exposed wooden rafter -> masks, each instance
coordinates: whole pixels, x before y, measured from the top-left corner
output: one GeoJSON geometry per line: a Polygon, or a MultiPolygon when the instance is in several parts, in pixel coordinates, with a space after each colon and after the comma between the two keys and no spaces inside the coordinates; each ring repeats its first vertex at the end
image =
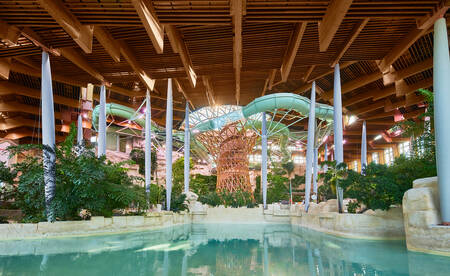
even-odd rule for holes
{"type": "Polygon", "coordinates": [[[364,28],[369,21],[368,17],[356,23],[355,24],[349,36],[341,47],[336,56],[331,64],[331,67],[334,67],[340,60],[344,55],[348,49],[364,28]]]}
{"type": "Polygon", "coordinates": [[[234,33],[233,44],[233,65],[235,72],[235,88],[236,86],[235,96],[237,105],[239,105],[240,100],[241,78],[242,56],[242,26],[243,16],[245,15],[246,9],[244,3],[246,2],[243,0],[232,0],[230,9],[230,13],[232,17],[234,33]]]}
{"type": "Polygon", "coordinates": [[[0,58],[0,79],[4,79],[5,80],[9,79],[9,76],[11,64],[11,58],[0,58]]]}
{"type": "Polygon", "coordinates": [[[209,76],[203,76],[202,79],[203,79],[203,83],[205,87],[205,92],[210,105],[216,105],[215,97],[214,92],[211,81],[209,76]]]}
{"type": "Polygon", "coordinates": [[[301,23],[296,23],[295,25],[286,50],[280,70],[282,82],[286,82],[287,80],[296,56],[303,36],[305,32],[307,24],[305,21],[301,23]]]}
{"type": "Polygon", "coordinates": [[[322,20],[319,24],[319,41],[320,45],[319,47],[321,52],[326,51],[338,29],[353,1],[354,0],[332,0],[329,4],[326,11],[325,15],[322,20]]]}
{"type": "Polygon", "coordinates": [[[120,62],[120,48],[110,33],[100,26],[96,26],[94,30],[94,34],[99,43],[100,43],[107,52],[115,62],[120,62]]]}
{"type": "Polygon", "coordinates": [[[136,10],[139,16],[142,23],[146,29],[147,33],[151,40],[156,52],[159,54],[163,54],[164,40],[164,27],[160,24],[152,5],[151,1],[147,0],[132,0],[132,3],[136,10]]]}
{"type": "Polygon", "coordinates": [[[167,32],[172,48],[174,52],[179,54],[183,64],[188,79],[192,87],[196,87],[197,78],[188,49],[185,43],[179,30],[174,26],[170,25],[166,27],[167,32]]]}
{"type": "Polygon", "coordinates": [[[81,69],[83,70],[101,82],[105,82],[105,79],[99,71],[92,67],[86,58],[74,48],[61,48],[59,50],[63,56],[81,69]]]}
{"type": "Polygon", "coordinates": [[[58,0],[38,0],[39,3],[53,18],[72,38],[80,47],[85,53],[92,53],[93,30],[93,26],[87,25],[82,25],[78,20],[69,10],[62,1],[58,0]]]}

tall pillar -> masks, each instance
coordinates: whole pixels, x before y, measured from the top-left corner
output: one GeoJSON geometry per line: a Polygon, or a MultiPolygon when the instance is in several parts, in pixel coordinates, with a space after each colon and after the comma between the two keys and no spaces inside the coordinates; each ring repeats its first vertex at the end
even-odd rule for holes
{"type": "Polygon", "coordinates": [[[82,119],[81,114],[78,115],[77,124],[77,143],[80,147],[83,143],[83,132],[82,119]]]}
{"type": "Polygon", "coordinates": [[[442,220],[445,225],[450,225],[450,172],[449,168],[450,162],[450,125],[448,121],[450,114],[449,108],[450,106],[450,65],[448,39],[446,22],[446,18],[440,18],[435,22],[434,27],[433,74],[434,102],[435,131],[436,141],[436,154],[438,181],[440,201],[441,213],[442,220]]]}
{"type": "MultiPolygon", "coordinates": [[[[336,160],[336,164],[344,163],[343,146],[343,131],[342,108],[341,88],[340,75],[340,69],[339,64],[336,64],[334,70],[334,95],[333,99],[334,109],[334,159],[336,160]]],[[[338,202],[338,209],[341,214],[343,210],[343,191],[337,183],[336,187],[336,191],[338,202]]]]}
{"type": "Polygon", "coordinates": [[[144,151],[145,157],[145,187],[147,199],[147,207],[149,207],[150,201],[150,195],[151,173],[151,102],[150,93],[147,89],[146,100],[145,123],[145,153],[144,151]]]}
{"type": "MultiPolygon", "coordinates": [[[[327,145],[325,142],[324,149],[324,161],[328,161],[328,150],[327,145]]],[[[323,172],[326,173],[328,169],[328,167],[329,166],[325,165],[323,167],[323,172]]]]}
{"type": "Polygon", "coordinates": [[[97,148],[98,146],[97,152],[97,156],[100,157],[104,155],[106,155],[106,90],[104,85],[101,86],[100,94],[100,98],[99,121],[98,135],[97,148]]]}
{"type": "Polygon", "coordinates": [[[167,93],[166,116],[166,142],[165,147],[166,147],[165,151],[166,165],[166,210],[170,210],[171,195],[172,187],[172,139],[173,117],[173,107],[172,84],[172,80],[170,77],[168,80],[167,93]]]}
{"type": "Polygon", "coordinates": [[[316,147],[315,146],[314,151],[313,174],[313,193],[312,197],[313,201],[317,203],[317,197],[318,187],[317,183],[318,175],[318,148],[316,147]]]}
{"type": "Polygon", "coordinates": [[[361,166],[361,174],[365,174],[364,171],[367,165],[367,147],[366,128],[366,121],[363,121],[362,128],[361,154],[361,162],[360,160],[361,166]]]}
{"type": "Polygon", "coordinates": [[[267,129],[266,114],[264,111],[262,114],[262,133],[261,144],[262,142],[261,151],[261,182],[262,186],[263,202],[263,206],[265,210],[267,207],[266,203],[267,201],[267,129]]]}
{"type": "Polygon", "coordinates": [[[308,122],[307,147],[306,160],[305,185],[305,211],[307,212],[309,207],[311,188],[311,184],[312,168],[314,155],[315,137],[315,127],[316,123],[315,116],[315,87],[316,85],[314,81],[312,84],[310,106],[308,122]]]}
{"type": "Polygon", "coordinates": [[[189,118],[189,104],[186,100],[185,117],[185,122],[184,143],[184,191],[185,193],[189,192],[190,162],[190,139],[189,118]]]}
{"type": "Polygon", "coordinates": [[[56,160],[55,147],[55,126],[54,107],[52,85],[52,81],[49,56],[47,52],[43,51],[42,54],[41,93],[42,115],[42,132],[43,154],[44,180],[45,200],[47,220],[49,222],[55,221],[55,217],[54,210],[51,204],[55,196],[55,164],[56,160]]]}

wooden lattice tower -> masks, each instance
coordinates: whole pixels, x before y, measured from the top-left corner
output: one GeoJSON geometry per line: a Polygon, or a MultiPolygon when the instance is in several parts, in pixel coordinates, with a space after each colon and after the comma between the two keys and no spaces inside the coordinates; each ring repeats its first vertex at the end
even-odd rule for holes
{"type": "Polygon", "coordinates": [[[244,122],[240,121],[229,124],[220,130],[213,130],[198,135],[197,138],[207,149],[213,158],[217,166],[217,183],[216,190],[223,191],[234,192],[240,190],[251,191],[251,187],[249,175],[249,163],[248,156],[255,145],[257,136],[254,131],[244,128],[244,122]]]}

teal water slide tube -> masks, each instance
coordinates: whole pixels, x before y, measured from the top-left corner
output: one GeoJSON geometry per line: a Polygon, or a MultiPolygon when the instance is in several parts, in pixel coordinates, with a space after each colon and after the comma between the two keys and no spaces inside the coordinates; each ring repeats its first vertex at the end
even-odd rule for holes
{"type": "MultiPolygon", "coordinates": [[[[292,93],[277,93],[259,97],[241,109],[210,120],[194,127],[193,130],[198,130],[195,132],[202,132],[216,129],[220,129],[227,124],[233,122],[243,119],[248,119],[252,116],[264,112],[272,111],[279,109],[293,110],[305,116],[305,117],[309,115],[310,101],[308,98],[292,93]]],[[[333,107],[324,104],[316,103],[316,118],[332,123],[333,119],[333,107]]]]}
{"type": "MultiPolygon", "coordinates": [[[[260,97],[240,109],[221,116],[199,124],[190,130],[199,133],[211,130],[217,130],[230,123],[243,119],[250,119],[251,116],[264,112],[273,111],[279,109],[293,110],[306,117],[309,113],[310,101],[308,98],[292,93],[278,93],[274,94],[271,94],[260,97]]],[[[136,110],[116,103],[108,103],[106,106],[106,114],[120,117],[125,119],[132,120],[142,127],[145,127],[145,118],[134,118],[136,114],[136,110]]],[[[316,103],[316,118],[326,121],[331,124],[333,120],[333,107],[324,104],[316,103]]],[[[94,127],[98,124],[99,106],[96,106],[93,111],[92,119],[94,127]]],[[[155,125],[152,125],[152,131],[161,129],[155,125]]]]}

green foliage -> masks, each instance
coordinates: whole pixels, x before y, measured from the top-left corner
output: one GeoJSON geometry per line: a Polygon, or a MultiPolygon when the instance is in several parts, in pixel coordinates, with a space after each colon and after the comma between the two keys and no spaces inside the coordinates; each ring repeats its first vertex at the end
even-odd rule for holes
{"type": "MultiPolygon", "coordinates": [[[[133,149],[130,153],[130,159],[134,161],[139,167],[139,172],[141,175],[145,175],[145,151],[141,149],[133,149]]],[[[151,153],[151,165],[152,171],[157,169],[157,163],[156,152],[152,150],[151,153]]]]}
{"type": "Polygon", "coordinates": [[[165,199],[165,191],[164,187],[161,186],[156,184],[150,184],[150,204],[154,205],[158,204],[162,204],[165,199]]]}
{"type": "Polygon", "coordinates": [[[348,214],[349,213],[356,213],[357,209],[361,206],[360,205],[357,200],[354,200],[350,201],[347,205],[348,214]]]}
{"type": "Polygon", "coordinates": [[[294,163],[291,161],[287,161],[289,162],[286,162],[281,165],[284,170],[285,170],[287,175],[290,176],[292,173],[294,169],[294,163]]]}
{"type": "MultiPolygon", "coordinates": [[[[79,210],[86,209],[93,215],[111,216],[114,209],[125,208],[133,204],[139,206],[146,206],[145,189],[135,184],[142,179],[128,176],[125,168],[122,167],[123,163],[114,164],[102,158],[97,158],[92,148],[86,148],[81,155],[77,156],[74,150],[75,146],[74,142],[76,130],[73,126],[68,136],[62,144],[56,147],[56,193],[53,201],[56,217],[60,220],[78,219],[79,210]]],[[[14,194],[16,205],[24,212],[24,221],[45,221],[44,187],[42,159],[40,154],[33,156],[28,156],[21,162],[14,165],[13,170],[15,174],[20,172],[16,190],[14,194]]],[[[9,149],[11,154],[32,148],[40,150],[40,146],[20,145],[9,149]]]]}
{"type": "Polygon", "coordinates": [[[8,224],[9,223],[7,219],[8,218],[4,216],[0,216],[0,224],[8,224]]]}
{"type": "Polygon", "coordinates": [[[292,180],[292,187],[295,188],[296,188],[305,183],[306,179],[305,181],[305,177],[304,175],[300,176],[301,175],[295,175],[293,179],[292,180]]]}
{"type": "MultiPolygon", "coordinates": [[[[173,163],[172,170],[173,182],[172,195],[180,195],[184,190],[184,157],[182,157],[178,159],[173,163]]],[[[190,167],[192,170],[193,166],[193,162],[191,158],[190,160],[190,167]]]]}
{"type": "Polygon", "coordinates": [[[269,173],[268,176],[267,200],[267,204],[269,204],[283,200],[289,200],[289,182],[288,178],[284,177],[280,175],[272,174],[269,173]]]}
{"type": "Polygon", "coordinates": [[[321,185],[318,189],[318,193],[321,200],[326,200],[336,198],[336,184],[343,188],[344,183],[341,182],[347,178],[347,165],[344,163],[337,164],[337,161],[326,161],[321,164],[329,166],[325,173],[319,175],[319,179],[323,179],[324,185],[321,185]]]}
{"type": "Polygon", "coordinates": [[[217,175],[210,175],[210,176],[199,174],[197,174],[190,178],[190,184],[189,186],[191,190],[195,193],[200,196],[205,195],[211,192],[214,192],[216,188],[217,179],[217,175]]]}
{"type": "Polygon", "coordinates": [[[200,194],[198,200],[201,203],[209,205],[213,207],[221,205],[223,203],[221,197],[214,191],[212,191],[205,194],[200,194]]]}
{"type": "Polygon", "coordinates": [[[231,207],[236,208],[245,206],[249,208],[254,208],[256,205],[255,201],[251,192],[239,190],[231,193],[224,191],[218,193],[214,191],[208,193],[204,195],[199,196],[198,201],[204,204],[207,204],[214,207],[215,206],[223,205],[226,207],[231,207]]]}
{"type": "Polygon", "coordinates": [[[187,205],[185,204],[186,196],[185,194],[181,194],[173,196],[172,195],[171,202],[171,211],[176,212],[178,212],[183,211],[187,209],[187,205]]]}

